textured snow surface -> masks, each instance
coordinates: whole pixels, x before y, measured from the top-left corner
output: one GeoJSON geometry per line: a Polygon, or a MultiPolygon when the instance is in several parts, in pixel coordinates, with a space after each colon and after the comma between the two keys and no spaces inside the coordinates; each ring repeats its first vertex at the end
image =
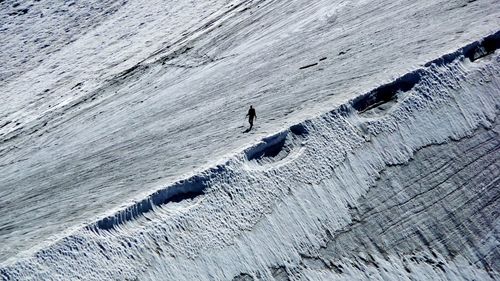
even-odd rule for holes
{"type": "Polygon", "coordinates": [[[8,280],[269,280],[487,280],[500,278],[498,235],[499,159],[498,115],[500,92],[499,38],[500,6],[499,1],[211,1],[98,1],[91,5],[70,1],[1,1],[0,135],[0,278],[8,280]],[[255,133],[243,134],[245,109],[253,102],[259,117],[255,133]],[[453,51],[489,34],[493,36],[453,51]]]}
{"type": "Polygon", "coordinates": [[[494,50],[499,47],[500,37],[498,33],[443,57],[351,101],[326,114],[307,120],[269,137],[223,164],[153,194],[149,198],[77,231],[29,257],[3,267],[0,272],[5,279],[41,280],[297,280],[494,280],[500,277],[498,230],[500,130],[498,119],[500,104],[500,54],[494,50]]]}

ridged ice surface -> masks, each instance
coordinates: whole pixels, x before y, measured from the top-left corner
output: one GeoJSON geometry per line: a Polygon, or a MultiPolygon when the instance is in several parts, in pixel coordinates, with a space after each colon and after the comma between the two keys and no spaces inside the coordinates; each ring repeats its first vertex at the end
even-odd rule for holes
{"type": "Polygon", "coordinates": [[[498,207],[500,170],[498,161],[500,144],[498,118],[500,103],[500,56],[492,47],[498,46],[499,38],[497,34],[435,61],[420,69],[351,101],[328,113],[293,126],[287,130],[270,137],[224,164],[153,194],[147,199],[75,232],[34,255],[3,268],[0,274],[7,279],[36,280],[84,279],[89,280],[395,280],[407,279],[428,280],[493,280],[499,277],[498,207]]]}
{"type": "Polygon", "coordinates": [[[99,1],[92,4],[52,1],[0,2],[2,44],[0,78],[0,216],[0,278],[7,280],[474,280],[499,280],[499,183],[500,35],[498,31],[500,10],[498,1],[211,1],[190,1],[99,1]],[[249,134],[242,134],[245,110],[250,102],[257,106],[257,128],[249,134]]]}

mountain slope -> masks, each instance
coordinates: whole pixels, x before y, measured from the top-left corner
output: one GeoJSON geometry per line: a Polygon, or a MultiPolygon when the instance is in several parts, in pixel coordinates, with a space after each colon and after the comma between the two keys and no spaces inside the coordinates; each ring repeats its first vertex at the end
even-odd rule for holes
{"type": "MultiPolygon", "coordinates": [[[[273,1],[207,1],[200,5],[193,2],[112,1],[95,3],[94,9],[67,4],[27,3],[30,9],[2,1],[2,35],[11,36],[8,45],[2,44],[1,57],[6,66],[1,72],[0,171],[0,227],[1,274],[8,279],[126,278],[154,279],[160,272],[174,280],[252,278],[270,279],[271,275],[288,275],[297,278],[344,278],[340,271],[366,278],[361,271],[394,259],[394,274],[413,276],[420,271],[443,278],[448,275],[432,271],[442,262],[454,273],[470,260],[464,279],[475,274],[493,279],[496,273],[496,201],[496,111],[498,91],[498,58],[496,52],[480,59],[453,50],[498,30],[500,5],[495,1],[273,1]],[[243,116],[250,103],[257,107],[258,127],[253,134],[241,134],[246,124],[243,116]],[[273,149],[263,151],[260,144],[241,156],[240,152],[265,136],[273,149]],[[44,38],[53,44],[46,48],[37,41],[38,28],[50,30],[44,38]],[[478,226],[462,219],[485,209],[478,226]],[[448,190],[454,192],[437,203],[427,201],[448,190]],[[76,22],[81,24],[60,34],[58,26],[76,22]],[[458,241],[468,245],[456,254],[450,245],[458,241]],[[439,221],[449,213],[459,218],[446,218],[442,230],[431,217],[439,221]],[[40,10],[51,15],[51,20],[38,20],[40,10]],[[444,240],[430,237],[451,230],[444,240]],[[288,133],[273,134],[301,122],[288,133]],[[467,192],[471,189],[485,195],[475,198],[467,192]],[[453,197],[462,192],[472,203],[453,197]],[[338,170],[341,165],[353,166],[342,174],[338,170]],[[447,210],[468,203],[463,211],[447,210]],[[446,53],[441,61],[422,65],[446,53]],[[171,184],[194,175],[191,181],[171,184]],[[416,181],[414,185],[400,186],[405,181],[416,181]],[[389,230],[375,225],[388,222],[389,230]],[[318,198],[329,195],[322,206],[318,198]],[[420,237],[408,245],[408,237],[420,237]],[[36,41],[22,41],[31,35],[36,41]],[[374,233],[362,238],[359,233],[374,233]]],[[[480,56],[477,46],[491,52],[489,45],[475,44],[473,54],[480,56]]]]}

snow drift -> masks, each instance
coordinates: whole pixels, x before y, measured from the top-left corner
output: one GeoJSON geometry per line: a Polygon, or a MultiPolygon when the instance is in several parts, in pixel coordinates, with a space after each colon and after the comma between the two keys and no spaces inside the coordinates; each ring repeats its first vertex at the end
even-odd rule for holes
{"type": "Polygon", "coordinates": [[[158,191],[141,201],[81,229],[26,258],[7,264],[0,269],[0,276],[7,280],[296,280],[492,280],[500,278],[499,231],[499,160],[500,57],[498,51],[500,36],[499,32],[433,61],[424,66],[320,116],[302,122],[265,139],[223,164],[158,191]]]}

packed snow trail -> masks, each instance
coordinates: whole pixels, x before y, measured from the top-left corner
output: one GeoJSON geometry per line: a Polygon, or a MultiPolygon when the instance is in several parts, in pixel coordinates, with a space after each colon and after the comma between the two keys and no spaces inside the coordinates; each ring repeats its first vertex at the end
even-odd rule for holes
{"type": "Polygon", "coordinates": [[[78,230],[31,256],[0,268],[0,276],[7,280],[246,280],[493,280],[500,278],[498,230],[500,131],[498,120],[500,102],[500,31],[430,62],[423,67],[351,100],[329,112],[302,122],[267,138],[224,163],[155,193],[145,200],[78,230]]]}

